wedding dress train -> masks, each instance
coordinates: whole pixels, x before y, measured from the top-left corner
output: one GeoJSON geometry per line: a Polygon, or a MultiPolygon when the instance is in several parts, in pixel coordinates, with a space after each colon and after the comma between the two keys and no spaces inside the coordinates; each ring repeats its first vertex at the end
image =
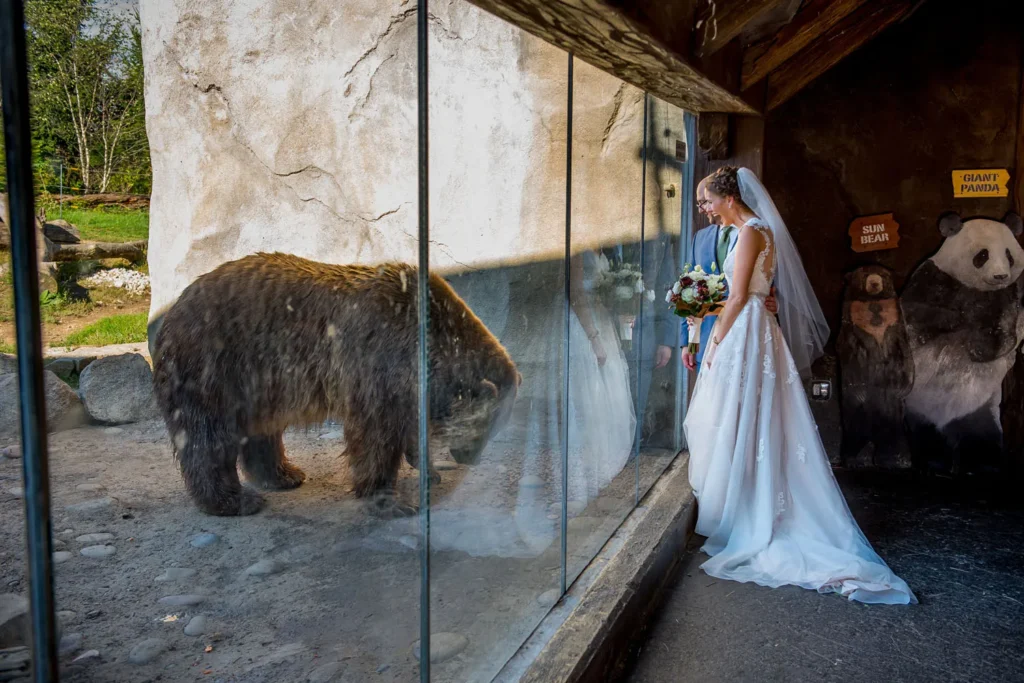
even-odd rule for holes
{"type": "MultiPolygon", "coordinates": [[[[699,504],[696,532],[707,537],[703,550],[712,557],[701,566],[710,576],[773,587],[794,585],[823,592],[837,592],[850,599],[868,603],[906,604],[918,602],[908,585],[892,572],[872,548],[853,517],[832,472],[794,360],[777,321],[764,306],[775,271],[772,231],[757,217],[746,223],[764,235],[767,246],[758,257],[750,285],[750,297],[722,342],[707,353],[684,424],[690,454],[689,477],[699,504]]],[[[732,283],[735,252],[723,264],[727,280],[732,283]]]]}

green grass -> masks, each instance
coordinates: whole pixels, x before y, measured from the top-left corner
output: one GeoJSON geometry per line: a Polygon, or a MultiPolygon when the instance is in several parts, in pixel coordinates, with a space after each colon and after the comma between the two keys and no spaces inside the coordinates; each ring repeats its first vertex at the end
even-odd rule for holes
{"type": "Polygon", "coordinates": [[[128,343],[143,342],[147,340],[147,313],[113,315],[91,324],[69,335],[64,341],[64,345],[73,347],[82,346],[99,346],[128,343]]]}
{"type": "MultiPolygon", "coordinates": [[[[66,207],[63,212],[63,219],[77,227],[83,240],[113,242],[126,242],[148,239],[149,225],[149,213],[144,210],[131,210],[111,207],[100,209],[75,209],[66,207]]],[[[47,213],[47,220],[59,218],[59,212],[53,211],[47,213]]]]}
{"type": "Polygon", "coordinates": [[[0,353],[3,353],[12,355],[16,355],[16,345],[12,343],[9,343],[4,340],[0,339],[0,353]]]}

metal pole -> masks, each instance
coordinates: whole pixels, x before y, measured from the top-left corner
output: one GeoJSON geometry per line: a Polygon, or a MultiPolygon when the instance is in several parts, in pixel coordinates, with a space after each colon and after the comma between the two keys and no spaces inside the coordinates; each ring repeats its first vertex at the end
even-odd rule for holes
{"type": "Polygon", "coordinates": [[[22,442],[33,648],[32,654],[33,680],[39,683],[52,683],[59,680],[55,622],[46,419],[43,375],[35,227],[27,65],[23,5],[21,0],[4,0],[0,5],[0,81],[2,85],[4,129],[7,163],[12,269],[13,273],[22,442]]]}
{"type": "MultiPolygon", "coordinates": [[[[639,412],[640,400],[640,389],[642,380],[643,364],[643,313],[645,292],[641,292],[638,318],[635,327],[637,332],[636,349],[637,378],[636,393],[636,430],[634,442],[635,478],[635,505],[639,505],[640,493],[640,443],[643,427],[643,415],[639,412]]],[[[645,273],[645,250],[646,176],[647,164],[649,96],[644,91],[642,166],[640,234],[640,270],[642,279],[645,273]]],[[[648,392],[648,403],[650,398],[650,386],[648,392]]]]}
{"type": "Polygon", "coordinates": [[[570,344],[571,286],[571,199],[572,147],[573,91],[573,53],[569,52],[568,59],[567,122],[566,159],[566,193],[564,282],[565,296],[565,322],[563,356],[564,380],[564,388],[562,400],[563,427],[562,452],[562,481],[560,523],[561,540],[560,545],[560,594],[564,595],[567,589],[567,511],[568,483],[569,413],[568,409],[570,384],[569,369],[570,344]]]}
{"type": "MultiPolygon", "coordinates": [[[[693,262],[693,255],[691,251],[694,224],[693,207],[693,200],[696,183],[695,174],[696,146],[696,116],[688,112],[684,112],[684,123],[687,158],[683,166],[681,196],[680,257],[676,269],[681,269],[684,264],[693,262]]],[[[684,435],[683,430],[683,418],[688,410],[689,388],[689,374],[680,363],[676,363],[674,445],[677,452],[683,448],[684,435]]],[[[684,338],[680,335],[681,343],[684,338]]]]}
{"type": "Polygon", "coordinates": [[[430,528],[430,459],[428,437],[429,403],[429,368],[428,327],[430,323],[429,310],[429,208],[428,65],[428,17],[427,0],[419,0],[417,10],[418,125],[418,279],[418,385],[419,419],[418,428],[420,515],[420,553],[421,573],[420,596],[420,682],[430,682],[430,575],[429,552],[430,528]]]}

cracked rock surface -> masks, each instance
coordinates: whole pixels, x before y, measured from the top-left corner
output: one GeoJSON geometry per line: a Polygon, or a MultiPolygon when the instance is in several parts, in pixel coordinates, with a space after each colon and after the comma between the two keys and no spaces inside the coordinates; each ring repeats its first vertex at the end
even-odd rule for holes
{"type": "MultiPolygon", "coordinates": [[[[143,44],[147,67],[146,106],[154,172],[150,252],[162,256],[151,263],[152,309],[158,314],[199,274],[258,250],[278,250],[328,262],[416,261],[417,251],[416,7],[408,0],[281,0],[271,3],[243,3],[230,0],[142,0],[143,44]]],[[[430,19],[431,266],[461,271],[506,263],[558,259],[564,253],[567,54],[464,1],[432,4],[430,19]]],[[[634,241],[639,235],[643,98],[641,91],[577,60],[575,66],[573,132],[573,241],[581,247],[618,236],[634,241]]],[[[671,206],[648,201],[648,222],[678,215],[678,195],[671,206]]],[[[673,108],[676,129],[663,138],[670,155],[682,133],[682,112],[673,108]]]]}

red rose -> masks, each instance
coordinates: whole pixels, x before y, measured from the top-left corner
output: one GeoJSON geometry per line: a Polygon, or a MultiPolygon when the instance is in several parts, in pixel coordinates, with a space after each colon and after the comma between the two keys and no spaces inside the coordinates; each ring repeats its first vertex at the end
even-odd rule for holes
{"type": "Polygon", "coordinates": [[[687,277],[683,277],[681,280],[681,284],[685,289],[685,287],[689,287],[693,284],[693,280],[691,278],[687,277]]]}

